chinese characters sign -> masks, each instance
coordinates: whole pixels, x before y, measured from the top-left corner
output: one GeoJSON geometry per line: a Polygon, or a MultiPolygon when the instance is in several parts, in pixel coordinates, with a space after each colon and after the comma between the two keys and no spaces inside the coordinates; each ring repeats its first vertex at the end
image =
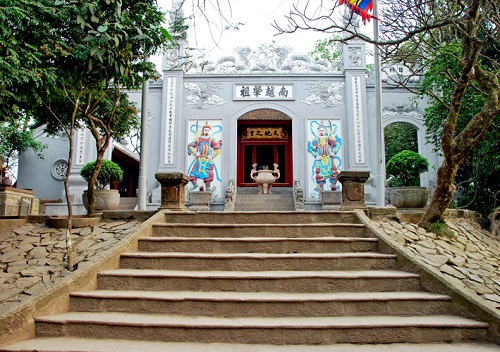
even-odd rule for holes
{"type": "Polygon", "coordinates": [[[352,76],[353,83],[352,87],[353,91],[353,107],[355,142],[355,163],[365,163],[363,132],[361,99],[360,78],[359,76],[352,76]]]}
{"type": "Polygon", "coordinates": [[[249,139],[279,139],[283,138],[282,128],[271,127],[269,128],[252,127],[248,127],[246,131],[246,138],[249,139]]]}
{"type": "Polygon", "coordinates": [[[167,80],[167,86],[166,113],[166,129],[165,134],[166,138],[165,149],[164,164],[173,164],[173,147],[174,129],[175,107],[176,85],[176,77],[169,77],[167,80]]]}
{"type": "Polygon", "coordinates": [[[84,165],[85,163],[85,158],[84,160],[85,154],[85,144],[86,128],[84,128],[77,131],[76,150],[76,160],[75,165],[84,165]]]}
{"type": "Polygon", "coordinates": [[[294,100],[293,91],[293,84],[250,84],[244,85],[234,84],[233,100],[294,100]]]}

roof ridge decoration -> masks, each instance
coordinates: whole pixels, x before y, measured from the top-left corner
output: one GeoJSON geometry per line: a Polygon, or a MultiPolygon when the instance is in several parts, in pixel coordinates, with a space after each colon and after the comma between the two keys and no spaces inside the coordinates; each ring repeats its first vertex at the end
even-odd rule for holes
{"type": "Polygon", "coordinates": [[[248,46],[241,46],[234,48],[236,55],[230,55],[221,57],[215,62],[209,62],[202,66],[196,65],[189,69],[187,73],[227,74],[236,73],[312,73],[337,72],[328,61],[315,61],[310,54],[296,54],[292,53],[293,49],[289,46],[283,46],[273,42],[269,44],[261,44],[257,49],[253,49],[248,46]]]}

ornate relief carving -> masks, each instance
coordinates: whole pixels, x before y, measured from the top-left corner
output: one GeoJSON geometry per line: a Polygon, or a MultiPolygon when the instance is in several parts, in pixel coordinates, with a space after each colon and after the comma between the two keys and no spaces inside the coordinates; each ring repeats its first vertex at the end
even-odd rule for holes
{"type": "Polygon", "coordinates": [[[225,100],[215,93],[220,89],[218,83],[208,82],[203,81],[203,85],[199,86],[198,84],[192,83],[184,83],[184,88],[188,89],[189,93],[186,97],[187,105],[193,105],[193,108],[200,110],[208,109],[208,105],[214,105],[219,106],[227,103],[225,100]]]}
{"type": "Polygon", "coordinates": [[[361,47],[348,47],[349,66],[354,67],[361,67],[362,65],[362,52],[361,47]]]}
{"type": "Polygon", "coordinates": [[[331,108],[336,106],[342,104],[343,97],[340,93],[341,88],[345,86],[344,82],[334,82],[329,85],[325,81],[320,81],[320,82],[308,84],[310,86],[309,90],[310,90],[312,94],[306,97],[302,102],[309,105],[314,104],[321,104],[323,108],[331,108]]]}
{"type": "Polygon", "coordinates": [[[364,193],[364,189],[362,184],[354,184],[347,188],[347,196],[350,201],[359,201],[363,199],[364,193]]]}
{"type": "Polygon", "coordinates": [[[400,116],[411,117],[419,120],[423,119],[422,113],[411,105],[402,103],[403,104],[395,104],[388,106],[383,107],[383,118],[386,119],[395,116],[400,116]]]}
{"type": "Polygon", "coordinates": [[[327,61],[316,61],[308,54],[303,55],[299,54],[290,55],[292,52],[292,48],[288,46],[281,46],[274,43],[269,44],[261,44],[256,50],[249,47],[236,47],[234,50],[237,55],[233,56],[226,56],[221,58],[215,63],[209,63],[203,67],[192,68],[192,72],[219,73],[241,73],[264,72],[276,73],[281,72],[330,72],[335,71],[327,61]]]}
{"type": "Polygon", "coordinates": [[[59,159],[54,162],[54,163],[51,170],[51,173],[54,178],[58,180],[63,180],[63,179],[66,175],[68,167],[67,160],[63,159],[59,159]]]}

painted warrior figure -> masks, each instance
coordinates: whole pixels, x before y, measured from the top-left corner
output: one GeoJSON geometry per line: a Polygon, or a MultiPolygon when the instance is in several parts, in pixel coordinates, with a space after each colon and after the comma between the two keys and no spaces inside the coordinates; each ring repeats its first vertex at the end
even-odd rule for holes
{"type": "Polygon", "coordinates": [[[326,134],[327,128],[322,123],[318,128],[318,135],[309,142],[309,151],[313,156],[315,158],[313,166],[314,176],[318,189],[323,192],[325,184],[329,181],[332,190],[336,190],[337,176],[339,172],[334,162],[336,141],[335,140],[333,134],[328,135],[326,134]]]}
{"type": "Polygon", "coordinates": [[[213,138],[211,138],[211,128],[207,121],[202,130],[201,135],[195,138],[192,142],[188,144],[188,156],[195,155],[196,159],[192,164],[189,174],[189,178],[195,189],[199,187],[197,180],[199,179],[203,180],[206,190],[210,190],[211,183],[214,179],[215,175],[215,166],[213,160],[221,152],[222,140],[217,141],[213,138]]]}

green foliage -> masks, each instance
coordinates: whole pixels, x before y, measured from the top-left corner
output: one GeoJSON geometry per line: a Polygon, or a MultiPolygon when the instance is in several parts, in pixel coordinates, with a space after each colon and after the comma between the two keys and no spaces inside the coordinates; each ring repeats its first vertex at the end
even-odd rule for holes
{"type": "MultiPolygon", "coordinates": [[[[324,61],[329,62],[332,68],[337,71],[341,71],[341,63],[340,59],[343,36],[339,34],[334,34],[328,38],[316,41],[314,50],[310,52],[311,57],[316,61],[324,61]]],[[[372,64],[366,64],[366,73],[373,71],[374,65],[372,64]]],[[[370,55],[372,54],[367,48],[367,54],[370,55]]]]}
{"type": "MultiPolygon", "coordinates": [[[[115,163],[107,159],[103,159],[101,167],[99,171],[95,185],[96,189],[103,189],[108,186],[115,181],[121,182],[123,179],[123,172],[121,168],[115,163]]],[[[88,163],[84,165],[79,174],[88,182],[90,182],[92,178],[96,164],[96,160],[88,163]]]]}
{"type": "Polygon", "coordinates": [[[427,159],[415,152],[407,150],[403,150],[392,157],[386,164],[386,173],[392,177],[389,180],[389,186],[393,187],[406,186],[419,186],[420,182],[419,175],[423,172],[427,171],[429,165],[427,159]]]}
{"type": "Polygon", "coordinates": [[[17,164],[17,161],[19,153],[25,151],[29,148],[31,148],[39,158],[43,158],[42,152],[47,146],[40,142],[35,140],[33,133],[33,131],[24,129],[22,125],[19,124],[19,121],[14,121],[10,123],[0,122],[0,155],[4,158],[4,163],[8,171],[12,174],[13,170],[17,164]]]}
{"type": "Polygon", "coordinates": [[[390,160],[394,155],[403,150],[410,150],[414,152],[418,152],[418,145],[417,130],[414,126],[404,123],[393,123],[384,128],[385,156],[386,160],[390,160]]]}
{"type": "Polygon", "coordinates": [[[38,117],[38,109],[42,103],[46,106],[50,104],[52,109],[61,102],[60,96],[77,103],[75,91],[86,89],[105,89],[111,86],[123,85],[128,88],[138,88],[144,80],[156,77],[154,64],[144,59],[160,51],[171,39],[169,32],[162,28],[163,14],[154,0],[133,1],[109,0],[105,1],[89,0],[84,1],[76,0],[57,1],[49,0],[4,0],[0,6],[0,120],[14,120],[21,114],[38,117]]]}
{"type": "Polygon", "coordinates": [[[60,37],[55,29],[62,24],[63,18],[59,12],[53,10],[53,1],[45,0],[28,1],[24,0],[3,0],[0,6],[0,121],[13,121],[31,112],[30,107],[37,103],[37,92],[43,90],[44,85],[53,85],[56,80],[58,73],[56,68],[44,65],[51,53],[44,50],[43,45],[49,42],[53,43],[51,49],[61,52],[65,50],[60,37]]]}
{"type": "Polygon", "coordinates": [[[340,70],[340,55],[341,41],[340,43],[341,35],[334,35],[329,38],[316,41],[314,50],[310,53],[312,57],[315,61],[326,61],[330,63],[332,67],[336,70],[340,70]]]}
{"type": "Polygon", "coordinates": [[[434,233],[439,237],[446,237],[451,239],[455,239],[457,237],[455,233],[450,229],[446,223],[441,221],[436,221],[438,222],[431,223],[428,228],[427,230],[434,233]]]}

